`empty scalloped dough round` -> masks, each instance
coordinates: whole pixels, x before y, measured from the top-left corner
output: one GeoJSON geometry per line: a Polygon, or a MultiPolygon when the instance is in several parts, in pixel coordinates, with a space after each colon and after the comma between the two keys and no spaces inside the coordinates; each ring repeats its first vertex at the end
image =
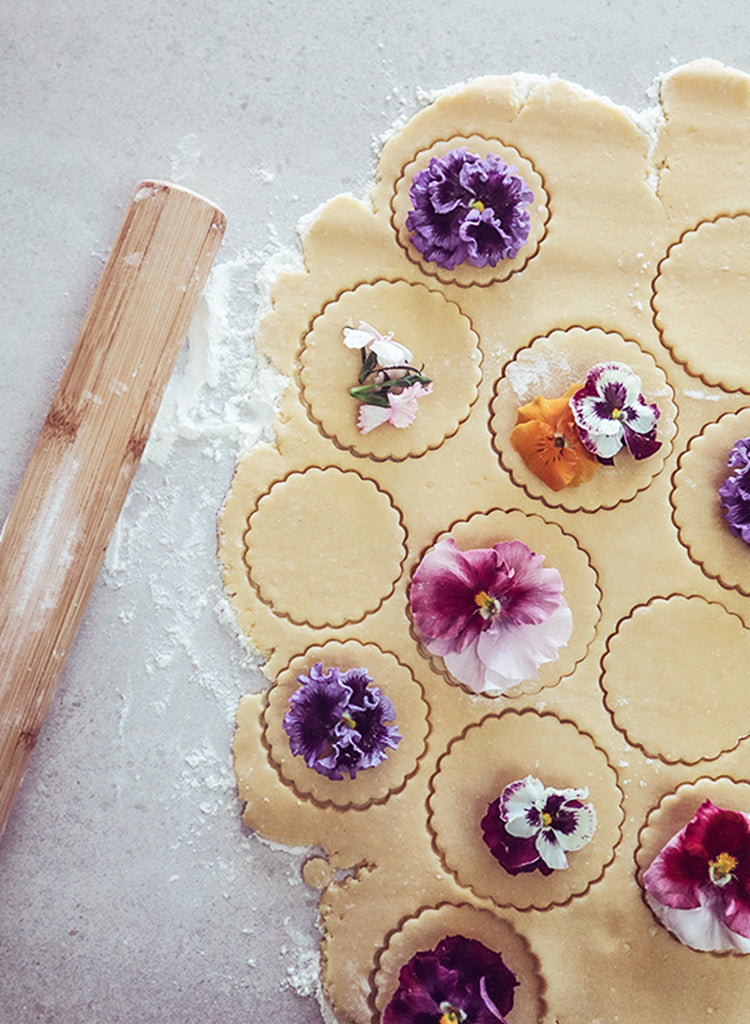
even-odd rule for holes
{"type": "Polygon", "coordinates": [[[468,728],[442,758],[431,784],[429,827],[444,864],[460,884],[472,890],[476,896],[491,898],[497,905],[542,909],[561,904],[588,891],[591,885],[603,876],[606,865],[612,861],[620,835],[622,794],[617,785],[617,777],[604,752],[573,724],[548,713],[509,711],[468,728]],[[532,773],[546,786],[557,788],[587,788],[598,819],[593,839],[581,849],[569,855],[569,867],[546,876],[537,871],[512,876],[496,861],[483,839],[481,824],[490,803],[499,797],[506,786],[532,773]]]}
{"type": "Polygon", "coordinates": [[[462,286],[487,285],[499,280],[504,280],[523,268],[535,256],[544,237],[549,216],[548,197],[541,177],[529,159],[510,146],[504,144],[499,140],[474,135],[466,137],[457,136],[450,139],[437,141],[430,147],[417,153],[396,183],[391,205],[393,213],[392,220],[399,244],[409,259],[420,266],[423,271],[445,283],[455,283],[462,286]],[[414,175],[427,167],[432,159],[445,156],[449,152],[464,146],[471,152],[483,157],[490,153],[498,155],[510,166],[516,167],[518,174],[532,191],[534,198],[527,208],[530,215],[530,230],[528,238],[514,259],[500,260],[495,267],[489,265],[479,268],[465,262],[450,270],[424,258],[411,242],[406,220],[413,205],[409,195],[414,175]]]}
{"type": "Polygon", "coordinates": [[[677,429],[674,393],[664,370],[635,342],[599,328],[574,327],[566,330],[556,330],[525,347],[508,363],[496,385],[490,424],[493,446],[514,481],[532,497],[542,499],[548,506],[559,506],[569,511],[608,509],[632,498],[647,487],[663,467],[677,429]],[[602,362],[619,362],[627,365],[640,377],[645,401],[657,404],[660,413],[656,429],[662,447],[650,457],[637,462],[624,448],[616,455],[612,466],[601,465],[589,482],[555,492],[530,470],[508,440],[516,421],[518,408],[541,395],[549,399],[561,397],[573,383],[584,384],[589,369],[602,362]]]}
{"type": "Polygon", "coordinates": [[[745,679],[750,658],[750,632],[738,616],[700,597],[677,595],[634,608],[609,639],[601,681],[606,703],[616,727],[624,733],[630,743],[641,748],[646,755],[672,763],[694,764],[715,758],[732,749],[750,733],[750,706],[736,698],[737,680],[745,679]]]}
{"type": "Polygon", "coordinates": [[[675,476],[672,497],[675,523],[680,541],[686,548],[692,560],[699,564],[708,575],[719,580],[725,587],[738,589],[743,595],[750,596],[750,546],[739,537],[732,534],[723,516],[718,487],[732,474],[727,465],[727,458],[736,441],[750,436],[750,408],[735,414],[727,414],[715,423],[708,424],[701,434],[692,439],[681,459],[675,476]]]}
{"type": "Polygon", "coordinates": [[[250,518],[244,541],[249,577],[261,597],[274,611],[296,623],[305,623],[315,627],[336,626],[358,621],[377,608],[391,594],[405,558],[405,535],[400,515],[387,494],[374,483],[355,472],[330,467],[293,473],[262,496],[250,518]]]}
{"type": "Polygon", "coordinates": [[[383,651],[373,644],[363,645],[355,641],[343,643],[332,641],[324,645],[312,648],[293,660],[279,676],[270,691],[264,717],[264,737],[269,746],[270,758],[282,777],[302,796],[309,796],[318,803],[343,808],[362,808],[402,789],[408,778],[412,776],[424,751],[428,727],[428,711],[421,685],[416,681],[411,671],[391,654],[383,651]],[[303,757],[291,754],[288,735],[283,727],[284,716],[289,706],[289,698],[298,687],[297,678],[302,673],[307,673],[316,662],[322,662],[324,670],[334,666],[342,670],[365,668],[376,686],[393,702],[396,713],[395,723],[402,737],[396,749],[388,749],[386,759],[378,765],[358,773],[355,779],[332,780],[308,767],[303,757]]]}
{"type": "Polygon", "coordinates": [[[453,301],[423,285],[397,281],[380,281],[347,291],[326,306],[316,318],[304,340],[300,359],[302,392],[311,416],[325,435],[356,455],[400,461],[439,447],[468,416],[477,396],[481,377],[479,339],[470,322],[453,301]],[[397,428],[386,422],[364,435],[357,427],[358,401],[349,395],[349,389],[357,385],[361,359],[359,351],[346,348],[342,340],[344,326],[357,327],[363,320],[384,335],[391,334],[413,354],[412,366],[432,379],[432,393],[419,400],[417,417],[408,428],[397,428]]]}
{"type": "Polygon", "coordinates": [[[687,371],[710,385],[750,394],[750,365],[747,358],[748,325],[750,321],[750,215],[742,214],[734,217],[726,216],[701,224],[684,234],[678,243],[671,247],[655,281],[653,303],[656,314],[655,321],[664,343],[687,371]]]}

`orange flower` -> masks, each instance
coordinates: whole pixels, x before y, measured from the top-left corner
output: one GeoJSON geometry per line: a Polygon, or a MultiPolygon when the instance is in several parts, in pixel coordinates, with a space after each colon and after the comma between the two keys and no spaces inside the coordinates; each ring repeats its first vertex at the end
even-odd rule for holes
{"type": "Polygon", "coordinates": [[[561,398],[550,400],[540,396],[518,409],[516,425],[510,435],[510,441],[530,471],[554,491],[558,491],[568,486],[576,486],[590,480],[598,467],[597,459],[585,449],[580,440],[568,401],[581,388],[581,384],[573,384],[561,398]]]}

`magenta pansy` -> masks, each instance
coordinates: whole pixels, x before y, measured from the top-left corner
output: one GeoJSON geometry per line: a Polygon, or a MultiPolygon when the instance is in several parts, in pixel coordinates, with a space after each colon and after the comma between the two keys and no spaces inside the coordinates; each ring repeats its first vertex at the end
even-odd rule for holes
{"type": "Polygon", "coordinates": [[[667,843],[644,873],[643,880],[649,904],[658,918],[681,942],[698,950],[711,951],[738,950],[744,953],[750,952],[750,816],[740,812],[718,808],[706,799],[688,824],[667,843]]]}
{"type": "Polygon", "coordinates": [[[563,581],[557,569],[543,567],[543,556],[534,553],[523,543],[516,540],[497,543],[492,548],[461,551],[451,537],[440,541],[425,554],[412,579],[410,600],[415,626],[427,650],[442,659],[453,677],[477,692],[503,692],[526,680],[535,678],[541,665],[556,660],[560,647],[566,645],[572,632],[572,616],[563,596],[563,581]]]}

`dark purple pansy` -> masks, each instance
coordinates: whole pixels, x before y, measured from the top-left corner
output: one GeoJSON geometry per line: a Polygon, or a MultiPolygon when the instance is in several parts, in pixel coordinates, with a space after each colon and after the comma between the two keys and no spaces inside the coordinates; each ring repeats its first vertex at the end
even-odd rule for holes
{"type": "Polygon", "coordinates": [[[401,738],[397,728],[392,724],[396,717],[393,703],[378,687],[370,685],[373,681],[364,669],[352,669],[343,673],[335,667],[324,670],[321,662],[314,664],[308,675],[301,674],[298,678],[299,688],[291,695],[283,723],[293,754],[304,758],[309,767],[333,780],[341,780],[346,772],[353,779],[358,771],[377,765],[387,757],[387,748],[396,748],[401,738]]]}
{"type": "Polygon", "coordinates": [[[696,949],[711,950],[737,949],[750,953],[750,820],[746,814],[717,807],[707,799],[688,824],[667,843],[644,873],[643,880],[650,904],[659,918],[680,940],[696,949]]]}
{"type": "Polygon", "coordinates": [[[719,494],[722,501],[724,517],[732,534],[739,537],[746,543],[750,544],[750,438],[742,438],[735,443],[728,457],[727,464],[734,473],[719,486],[719,494]]]}
{"type": "Polygon", "coordinates": [[[490,153],[483,158],[463,148],[449,151],[444,157],[432,159],[428,167],[414,175],[410,191],[413,208],[407,216],[406,225],[411,234],[411,241],[425,259],[447,269],[453,269],[459,264],[467,262],[476,267],[495,266],[501,260],[514,258],[528,239],[531,219],[526,208],[533,199],[533,194],[513,166],[507,165],[498,155],[490,153]]]}
{"type": "Polygon", "coordinates": [[[383,1024],[506,1024],[506,1016],[514,1005],[514,988],[519,984],[516,976],[505,964],[500,954],[489,949],[476,940],[457,935],[444,938],[432,951],[419,952],[401,969],[398,987],[381,1018],[383,1024]]]}

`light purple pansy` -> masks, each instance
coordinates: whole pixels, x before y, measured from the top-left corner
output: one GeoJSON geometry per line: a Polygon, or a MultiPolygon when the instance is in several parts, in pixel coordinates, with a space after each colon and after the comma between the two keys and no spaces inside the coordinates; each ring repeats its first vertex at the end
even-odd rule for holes
{"type": "Polygon", "coordinates": [[[723,515],[732,534],[739,537],[746,543],[750,544],[750,438],[742,438],[735,443],[728,457],[727,464],[733,474],[723,482],[719,488],[719,493],[723,508],[723,515]]]}
{"type": "Polygon", "coordinates": [[[644,873],[643,879],[647,900],[660,922],[684,944],[701,951],[736,950],[750,954],[750,815],[717,807],[707,799],[688,824],[667,843],[644,873]]]}
{"type": "Polygon", "coordinates": [[[609,464],[622,447],[626,447],[636,460],[641,460],[655,453],[662,445],[656,438],[656,425],[660,412],[657,406],[646,402],[641,392],[641,380],[628,365],[615,362],[598,364],[590,369],[584,386],[574,394],[569,403],[582,444],[603,463],[609,464]]]}
{"type": "Polygon", "coordinates": [[[585,802],[589,791],[584,788],[557,789],[545,786],[535,776],[530,775],[506,786],[500,798],[499,816],[507,834],[521,840],[531,841],[541,862],[552,870],[568,868],[567,853],[579,850],[591,840],[596,827],[596,814],[592,804],[585,802]]]}
{"type": "Polygon", "coordinates": [[[333,780],[341,780],[346,772],[353,780],[358,772],[381,763],[387,756],[387,748],[396,748],[401,737],[394,723],[396,715],[392,702],[372,681],[365,669],[353,669],[343,672],[336,667],[325,669],[319,661],[308,673],[298,676],[299,687],[289,698],[289,709],[283,718],[283,726],[288,736],[292,754],[303,757],[309,768],[333,780]]]}
{"type": "Polygon", "coordinates": [[[491,153],[483,158],[463,147],[431,160],[428,167],[414,175],[410,191],[413,208],[407,216],[406,225],[411,234],[411,242],[425,259],[449,270],[466,261],[477,268],[496,265],[500,260],[513,259],[528,239],[530,228],[530,216],[526,208],[533,199],[533,194],[513,166],[506,164],[498,155],[491,153]]]}
{"type": "Polygon", "coordinates": [[[534,553],[520,541],[499,542],[491,548],[461,551],[451,537],[440,541],[425,554],[412,579],[410,602],[416,628],[429,652],[442,657],[449,672],[476,692],[494,691],[503,692],[520,682],[537,677],[540,665],[557,660],[559,648],[568,643],[572,630],[572,616],[563,596],[563,582],[557,569],[543,567],[543,557],[534,553]]]}

